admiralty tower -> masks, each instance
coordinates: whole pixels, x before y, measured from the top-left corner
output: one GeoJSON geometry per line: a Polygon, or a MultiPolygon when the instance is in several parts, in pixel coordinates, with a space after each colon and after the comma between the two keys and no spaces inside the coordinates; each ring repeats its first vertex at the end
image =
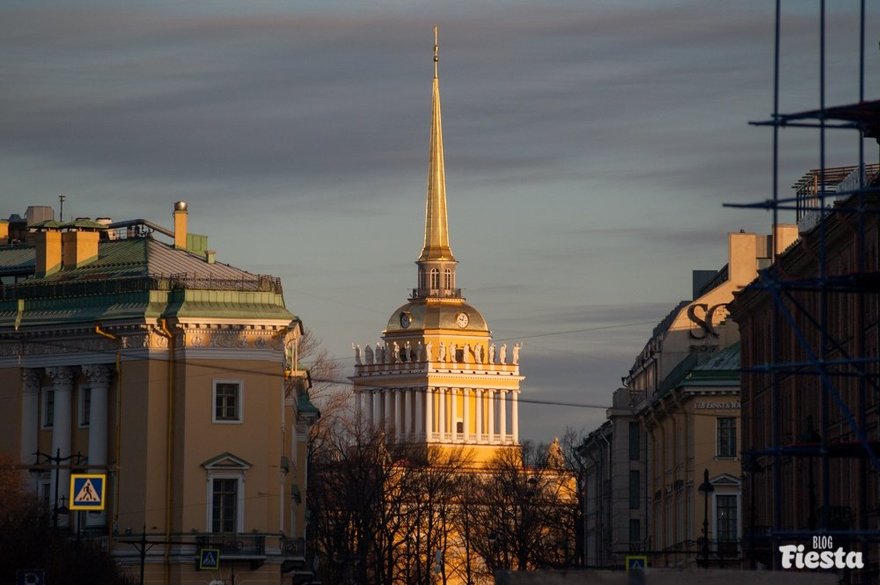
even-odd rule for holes
{"type": "Polygon", "coordinates": [[[406,303],[392,313],[377,344],[355,347],[355,373],[352,377],[357,414],[366,424],[383,431],[388,441],[441,449],[462,447],[470,451],[474,463],[490,461],[500,450],[518,446],[518,399],[521,377],[518,364],[520,345],[494,344],[487,322],[480,311],[465,301],[456,279],[457,260],[453,254],[449,238],[438,68],[438,48],[435,28],[434,67],[424,239],[421,253],[417,260],[417,284],[406,303]]]}

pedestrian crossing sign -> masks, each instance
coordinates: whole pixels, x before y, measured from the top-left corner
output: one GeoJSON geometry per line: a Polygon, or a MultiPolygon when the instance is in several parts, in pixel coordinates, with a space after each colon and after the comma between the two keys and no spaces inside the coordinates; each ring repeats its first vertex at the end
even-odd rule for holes
{"type": "Polygon", "coordinates": [[[220,550],[215,548],[205,548],[200,549],[199,562],[199,570],[214,570],[219,569],[220,561],[220,550]]]}
{"type": "Polygon", "coordinates": [[[99,511],[105,509],[106,474],[71,474],[70,479],[70,498],[69,509],[74,510],[86,510],[99,511]]]}
{"type": "Polygon", "coordinates": [[[648,564],[647,556],[643,555],[628,555],[625,557],[626,565],[626,570],[627,574],[638,572],[644,573],[647,568],[648,564]]]}

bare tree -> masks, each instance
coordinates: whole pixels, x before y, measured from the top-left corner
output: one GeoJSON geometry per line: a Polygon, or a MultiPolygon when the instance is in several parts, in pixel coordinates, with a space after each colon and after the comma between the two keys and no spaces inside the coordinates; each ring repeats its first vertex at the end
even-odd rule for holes
{"type": "Polygon", "coordinates": [[[538,568],[560,568],[569,566],[573,563],[576,547],[577,498],[574,477],[567,469],[545,466],[525,466],[522,461],[535,461],[538,451],[527,443],[521,452],[512,449],[501,453],[477,479],[478,485],[475,499],[465,504],[468,517],[468,530],[471,536],[470,546],[484,561],[489,572],[499,569],[531,570],[538,568]]]}

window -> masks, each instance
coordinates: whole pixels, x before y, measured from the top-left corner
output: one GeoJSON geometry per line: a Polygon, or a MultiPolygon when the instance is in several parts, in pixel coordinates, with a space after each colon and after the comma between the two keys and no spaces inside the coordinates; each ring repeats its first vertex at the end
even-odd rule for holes
{"type": "Polygon", "coordinates": [[[629,524],[629,541],[631,546],[640,543],[641,539],[640,528],[640,519],[630,519],[629,524]]]}
{"type": "Polygon", "coordinates": [[[46,428],[51,428],[54,424],[54,390],[43,390],[43,402],[42,407],[43,413],[42,422],[42,426],[46,428]]]}
{"type": "Polygon", "coordinates": [[[716,495],[715,501],[716,507],[716,521],[717,537],[720,542],[735,542],[738,538],[738,530],[737,526],[738,520],[738,495],[716,495]]]}
{"type": "Polygon", "coordinates": [[[641,445],[640,436],[640,422],[629,422],[629,459],[632,461],[636,461],[640,459],[640,449],[641,445]]]}
{"type": "Polygon", "coordinates": [[[206,506],[205,527],[208,532],[221,533],[236,533],[243,532],[245,528],[244,514],[245,510],[245,479],[246,473],[251,467],[250,463],[228,452],[224,452],[200,464],[206,470],[206,506]]]}
{"type": "Polygon", "coordinates": [[[432,268],[430,273],[431,277],[431,284],[430,289],[440,289],[440,274],[438,269],[432,268]]]}
{"type": "Polygon", "coordinates": [[[211,505],[212,515],[211,532],[216,532],[232,533],[237,532],[238,506],[238,480],[233,478],[214,478],[212,482],[212,500],[211,505]]]}
{"type": "Polygon", "coordinates": [[[638,509],[640,506],[640,472],[637,470],[630,470],[629,495],[629,505],[630,509],[638,509]]]}
{"type": "Polygon", "coordinates": [[[215,381],[214,386],[214,401],[213,422],[218,422],[233,423],[242,422],[243,418],[242,386],[241,382],[220,381],[215,381]]]}
{"type": "Polygon", "coordinates": [[[731,458],[736,457],[736,419],[733,417],[717,418],[717,457],[731,458]]]}
{"type": "Polygon", "coordinates": [[[464,433],[464,425],[463,421],[457,421],[456,424],[456,431],[459,435],[464,433]]]}
{"type": "Polygon", "coordinates": [[[448,269],[445,269],[445,289],[449,289],[453,288],[452,277],[452,273],[451,269],[446,268],[448,269]]]}
{"type": "Polygon", "coordinates": [[[81,388],[79,392],[79,426],[84,427],[89,426],[90,422],[91,394],[91,388],[81,388]]]}

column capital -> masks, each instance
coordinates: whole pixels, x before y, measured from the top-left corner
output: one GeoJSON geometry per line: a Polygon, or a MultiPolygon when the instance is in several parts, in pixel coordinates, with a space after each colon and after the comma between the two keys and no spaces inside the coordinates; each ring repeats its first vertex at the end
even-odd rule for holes
{"type": "Polygon", "coordinates": [[[28,368],[24,368],[22,371],[22,387],[25,392],[35,393],[39,391],[42,377],[42,373],[40,369],[28,368]]]}
{"type": "Polygon", "coordinates": [[[46,368],[46,374],[53,379],[54,386],[71,386],[74,378],[74,371],[72,367],[55,366],[46,368]]]}
{"type": "Polygon", "coordinates": [[[86,365],[82,367],[82,372],[88,379],[89,383],[96,385],[100,385],[104,386],[109,385],[112,372],[111,368],[109,366],[100,364],[96,364],[92,365],[86,365]]]}

